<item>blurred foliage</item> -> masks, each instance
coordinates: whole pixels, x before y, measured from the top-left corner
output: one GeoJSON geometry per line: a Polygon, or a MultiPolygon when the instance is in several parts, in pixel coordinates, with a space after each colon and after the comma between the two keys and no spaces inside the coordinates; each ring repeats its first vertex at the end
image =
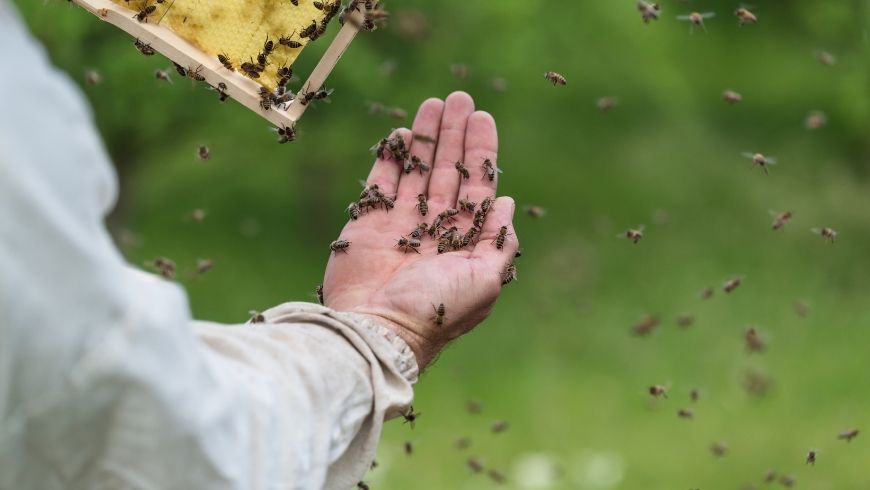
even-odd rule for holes
{"type": "MultiPolygon", "coordinates": [[[[540,221],[518,214],[516,226],[525,252],[519,263],[519,281],[506,289],[493,316],[468,338],[449,349],[418,384],[416,407],[424,413],[415,430],[396,422],[388,425],[376,469],[365,477],[374,488],[489,488],[497,485],[466,467],[469,455],[507,475],[507,488],[741,488],[749,482],[759,486],[767,469],[794,474],[801,489],[867,488],[870,440],[864,432],[850,444],[836,439],[837,432],[854,426],[870,432],[870,329],[870,10],[868,0],[757,2],[758,25],[737,27],[732,1],[664,1],[661,20],[644,26],[632,0],[563,2],[538,0],[391,2],[394,19],[390,28],[359,36],[330,79],[334,101],[306,113],[296,144],[278,146],[265,121],[235,103],[218,104],[214,93],[177,78],[172,86],[154,80],[152,71],[169,65],[164,59],[139,57],[127,36],[64,1],[19,2],[19,9],[56,64],[83,85],[122,180],[123,198],[110,221],[134,264],[164,254],[190,270],[198,257],[215,259],[215,269],[197,279],[183,279],[197,316],[227,322],[245,321],[247,311],[294,299],[311,299],[327,258],[327,245],[344,223],[343,206],[356,194],[371,162],[366,149],[400,122],[368,114],[367,100],[412,109],[425,98],[465,89],[500,123],[501,193],[548,210],[540,221]],[[696,292],[742,273],[745,283],[732,294],[701,301],[696,292]],[[767,396],[751,396],[740,385],[747,372],[763,373],[773,381],[767,396]],[[751,356],[742,345],[743,330],[757,324],[770,349],[751,356]],[[661,316],[662,325],[648,338],[631,337],[629,328],[647,313],[661,316]],[[691,10],[714,11],[705,35],[674,18],[691,10]],[[758,150],[779,158],[767,177],[740,154],[758,150]],[[782,230],[771,232],[769,209],[792,210],[796,217],[782,230]],[[638,246],[615,237],[621,230],[645,223],[647,236],[638,246]],[[808,132],[803,120],[811,109],[826,112],[828,125],[808,132]],[[840,236],[832,246],[808,230],[822,225],[838,229],[840,236]],[[654,382],[668,385],[670,398],[654,401],[645,391],[654,382]],[[564,73],[569,85],[553,88],[542,76],[548,69],[564,73]],[[606,115],[595,109],[599,96],[618,97],[618,105],[606,115]],[[719,98],[726,87],[742,93],[743,102],[729,107],[719,98]],[[696,315],[695,326],[682,330],[672,320],[682,311],[696,315]],[[100,86],[84,86],[83,72],[91,67],[103,76],[100,86]],[[796,316],[792,304],[800,298],[812,306],[807,318],[796,316]],[[815,52],[823,49],[837,56],[833,67],[818,63],[815,52]],[[728,453],[717,460],[708,449],[715,440],[727,444],[728,453]],[[510,422],[507,432],[491,435],[489,425],[498,418],[510,422]],[[482,414],[467,414],[464,404],[473,398],[483,404],[482,414]],[[196,161],[197,145],[210,145],[212,160],[196,161]],[[450,65],[467,64],[468,79],[453,78],[450,65]],[[695,420],[678,419],[677,409],[692,406],[695,420]],[[803,463],[810,448],[820,452],[815,467],[803,463]],[[496,76],[507,81],[506,93],[490,89],[496,76]],[[202,224],[188,218],[194,208],[207,210],[202,224]],[[470,436],[470,448],[454,449],[454,439],[470,436]],[[702,390],[699,403],[688,401],[690,387],[702,390]],[[406,439],[416,446],[412,457],[401,453],[406,439]],[[395,74],[382,75],[383,62],[395,63],[395,74]]],[[[306,73],[327,43],[304,52],[298,72],[306,73]]]]}

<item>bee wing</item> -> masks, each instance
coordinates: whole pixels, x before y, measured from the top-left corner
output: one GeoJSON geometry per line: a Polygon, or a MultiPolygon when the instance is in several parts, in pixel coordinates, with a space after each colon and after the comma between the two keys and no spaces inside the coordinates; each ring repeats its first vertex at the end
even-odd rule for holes
{"type": "Polygon", "coordinates": [[[677,19],[683,21],[687,21],[691,20],[691,17],[688,15],[680,15],[676,16],[677,19]]]}
{"type": "Polygon", "coordinates": [[[811,230],[810,231],[815,234],[820,235],[822,234],[822,230],[819,228],[811,228],[811,230]]]}
{"type": "Polygon", "coordinates": [[[706,19],[711,18],[716,16],[715,12],[706,12],[701,14],[702,18],[706,19]]]}
{"type": "Polygon", "coordinates": [[[496,167],[495,169],[497,173],[503,173],[503,171],[500,167],[496,167]]]}
{"type": "Polygon", "coordinates": [[[781,212],[771,209],[769,209],[768,212],[771,217],[778,218],[781,213],[781,212]]]}
{"type": "Polygon", "coordinates": [[[774,165],[778,164],[777,163],[777,159],[772,157],[765,157],[765,164],[774,165]]]}
{"type": "Polygon", "coordinates": [[[755,154],[752,152],[742,152],[741,154],[742,156],[751,160],[753,160],[755,154]]]}
{"type": "Polygon", "coordinates": [[[645,225],[642,224],[638,226],[637,231],[643,233],[645,229],[645,225]]]}

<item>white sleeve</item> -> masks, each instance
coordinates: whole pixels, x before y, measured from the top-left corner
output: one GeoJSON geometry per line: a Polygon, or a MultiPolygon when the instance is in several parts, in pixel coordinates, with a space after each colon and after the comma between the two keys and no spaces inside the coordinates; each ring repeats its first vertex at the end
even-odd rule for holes
{"type": "Polygon", "coordinates": [[[118,186],[84,100],[71,82],[48,64],[44,52],[30,37],[7,1],[0,0],[0,59],[18,72],[0,75],[0,488],[273,489],[346,488],[355,484],[372,459],[384,419],[397,415],[411,400],[418,367],[408,346],[384,327],[366,319],[307,304],[285,304],[267,312],[268,323],[230,327],[191,321],[186,297],[181,287],[129,267],[114,247],[102,221],[115,199],[118,186]]]}

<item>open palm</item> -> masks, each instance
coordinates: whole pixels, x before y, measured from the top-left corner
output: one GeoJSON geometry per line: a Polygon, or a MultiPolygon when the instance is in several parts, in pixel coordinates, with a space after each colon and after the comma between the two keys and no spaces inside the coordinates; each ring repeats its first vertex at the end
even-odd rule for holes
{"type": "MultiPolygon", "coordinates": [[[[444,100],[430,99],[421,104],[413,124],[413,132],[403,128],[395,131],[410,145],[410,153],[431,166],[431,171],[403,173],[402,163],[387,159],[377,159],[367,179],[368,186],[375,184],[384,195],[395,198],[395,208],[372,209],[347,223],[338,238],[351,242],[347,249],[333,253],[327,266],[324,283],[325,305],[335,309],[373,315],[397,331],[412,347],[422,369],[451,340],[471,330],[488,315],[500,291],[504,272],[519,246],[512,224],[514,204],[511,198],[500,198],[495,201],[475,242],[458,250],[437,254],[438,240],[425,234],[417,251],[397,246],[398,239],[409,235],[421,222],[431,224],[438,214],[449,208],[460,209],[458,199],[465,198],[479,205],[486,197],[495,198],[497,182],[486,177],[483,162],[489,158],[496,166],[498,141],[495,122],[487,112],[474,112],[474,102],[467,94],[457,91],[444,100]],[[419,194],[426,195],[429,209],[426,217],[422,216],[417,206],[419,194]],[[494,242],[502,226],[506,226],[508,233],[500,250],[494,242]],[[455,167],[457,161],[464,162],[471,177],[464,180],[455,167]],[[445,310],[442,325],[436,321],[436,308],[443,303],[445,310]]],[[[453,225],[462,233],[472,227],[473,213],[460,212],[453,225]]]]}

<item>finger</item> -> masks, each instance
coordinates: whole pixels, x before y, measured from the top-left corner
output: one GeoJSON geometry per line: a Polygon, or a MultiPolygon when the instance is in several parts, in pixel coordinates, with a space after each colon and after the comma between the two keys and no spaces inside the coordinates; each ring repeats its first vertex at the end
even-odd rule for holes
{"type": "Polygon", "coordinates": [[[442,118],[434,164],[429,182],[428,193],[431,208],[436,212],[453,206],[457,199],[460,176],[455,167],[455,162],[464,160],[464,143],[468,117],[474,112],[474,103],[471,97],[465,92],[454,92],[447,97],[442,118]]]}
{"type": "MultiPolygon", "coordinates": [[[[371,171],[366,180],[367,185],[377,184],[381,192],[389,196],[394,196],[397,190],[400,178],[402,168],[401,163],[395,161],[391,159],[385,159],[377,158],[371,171]]],[[[391,138],[399,133],[408,143],[411,138],[411,131],[406,128],[400,128],[393,131],[391,138]]]]}
{"type": "Polygon", "coordinates": [[[422,103],[416,115],[412,128],[414,139],[411,143],[410,151],[411,155],[415,155],[430,166],[430,171],[426,172],[415,170],[407,174],[402,175],[398,189],[397,199],[415,200],[420,193],[425,194],[427,190],[444,108],[444,101],[436,98],[431,98],[422,103]]]}
{"type": "Polygon", "coordinates": [[[507,266],[514,258],[519,246],[518,238],[512,224],[515,207],[513,199],[509,197],[500,197],[495,202],[485,221],[480,238],[473,250],[470,257],[481,261],[483,269],[486,273],[486,277],[501,281],[501,275],[507,266]],[[495,242],[502,226],[507,226],[507,234],[500,250],[495,242]]]}
{"type": "Polygon", "coordinates": [[[479,111],[472,114],[468,119],[465,141],[465,164],[471,178],[461,180],[458,196],[460,198],[467,198],[474,202],[479,203],[486,197],[496,196],[498,178],[497,165],[498,138],[495,120],[489,113],[479,111]],[[487,158],[491,161],[496,175],[494,180],[490,180],[484,168],[483,163],[487,158]]]}

